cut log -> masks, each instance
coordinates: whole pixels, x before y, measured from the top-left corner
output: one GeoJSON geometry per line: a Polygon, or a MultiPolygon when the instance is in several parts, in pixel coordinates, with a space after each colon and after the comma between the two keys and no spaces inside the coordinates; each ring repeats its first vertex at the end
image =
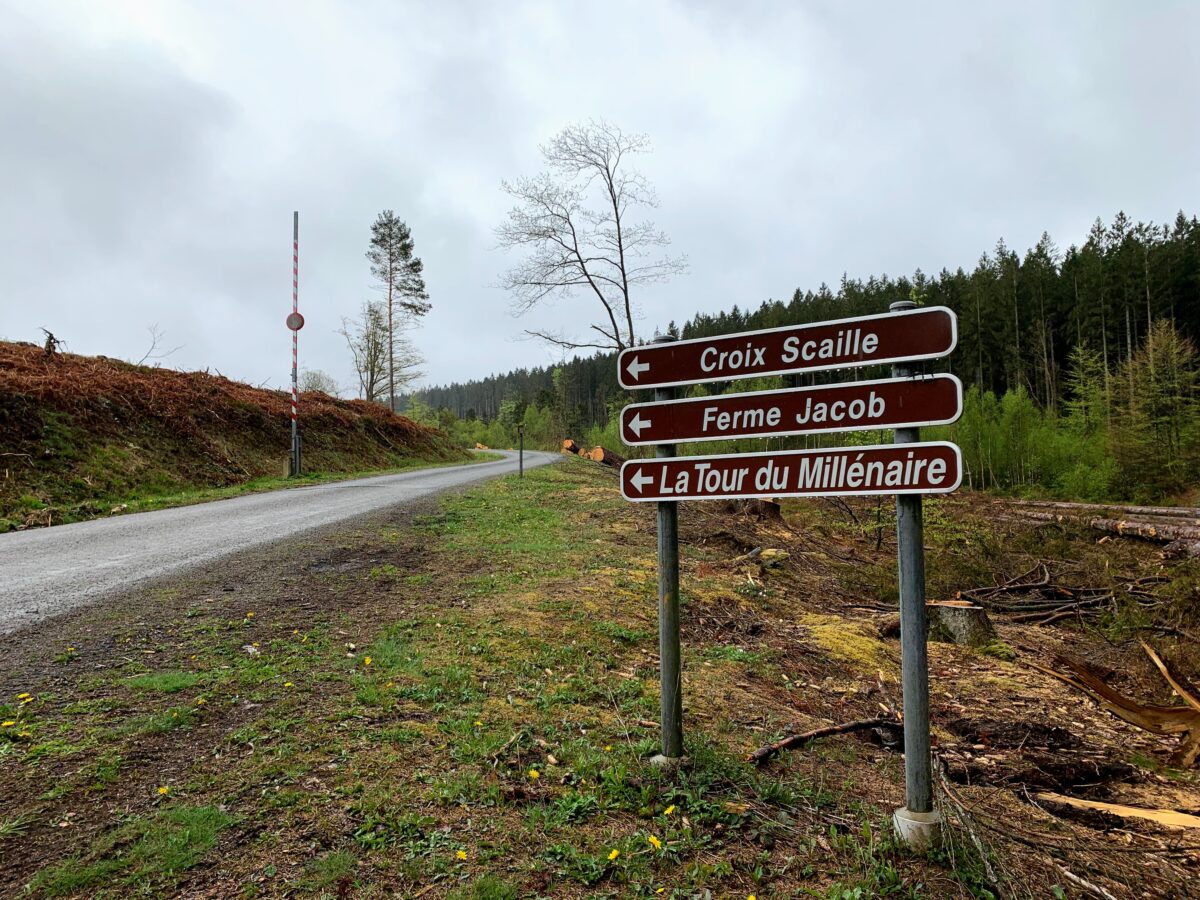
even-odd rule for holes
{"type": "Polygon", "coordinates": [[[565,439],[562,443],[562,452],[567,454],[578,455],[581,448],[573,439],[565,439]]]}
{"type": "Polygon", "coordinates": [[[603,447],[597,446],[588,453],[591,460],[606,466],[615,468],[621,465],[625,462],[625,458],[603,447]]]}
{"type": "Polygon", "coordinates": [[[1020,508],[1036,508],[1069,511],[1077,511],[1081,513],[1094,512],[1116,511],[1125,517],[1163,517],[1191,519],[1194,524],[1200,525],[1200,508],[1192,507],[1132,506],[1032,500],[1007,500],[1003,504],[1020,508]]]}
{"type": "Polygon", "coordinates": [[[981,647],[995,640],[996,632],[984,607],[959,601],[927,602],[926,607],[930,624],[935,634],[940,633],[949,637],[951,643],[972,647],[981,647]]]}
{"type": "Polygon", "coordinates": [[[1186,520],[1163,517],[1158,519],[1146,516],[1136,520],[1124,519],[1078,517],[1054,512],[1026,511],[1021,513],[1021,519],[1059,523],[1075,522],[1100,532],[1126,537],[1166,543],[1176,541],[1195,542],[1200,541],[1200,527],[1186,520]]]}

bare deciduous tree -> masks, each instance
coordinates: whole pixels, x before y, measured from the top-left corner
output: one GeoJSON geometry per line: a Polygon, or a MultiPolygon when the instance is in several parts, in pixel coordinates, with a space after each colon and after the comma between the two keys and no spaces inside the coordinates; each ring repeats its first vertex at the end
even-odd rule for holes
{"type": "Polygon", "coordinates": [[[584,292],[597,300],[603,309],[602,321],[589,325],[600,337],[591,341],[531,330],[528,334],[567,348],[623,349],[635,343],[635,307],[631,294],[632,286],[660,281],[686,269],[686,258],[667,256],[659,250],[669,244],[667,236],[650,221],[636,218],[640,209],[657,207],[657,197],[645,177],[629,168],[627,157],[650,150],[646,135],[627,134],[604,121],[569,126],[541,148],[548,170],[537,177],[502,182],[502,188],[517,202],[496,232],[501,248],[528,250],[526,258],[502,277],[500,284],[513,295],[515,312],[521,315],[547,299],[584,292]]]}
{"type": "Polygon", "coordinates": [[[153,359],[156,363],[168,357],[186,345],[180,345],[166,351],[159,345],[165,340],[166,334],[165,330],[160,329],[159,325],[156,323],[146,327],[152,340],[145,354],[134,365],[142,365],[153,359]]]}
{"type": "Polygon", "coordinates": [[[337,396],[340,389],[334,378],[323,370],[310,370],[306,369],[300,372],[298,389],[303,392],[320,392],[332,396],[337,396]]]}
{"type": "Polygon", "coordinates": [[[424,361],[412,342],[391,330],[394,339],[389,343],[389,329],[386,311],[382,303],[365,300],[358,316],[353,319],[343,318],[340,333],[345,339],[353,357],[354,367],[359,380],[361,396],[365,399],[390,405],[389,390],[390,374],[401,390],[422,376],[421,367],[424,361]],[[394,375],[389,371],[394,363],[394,375]]]}

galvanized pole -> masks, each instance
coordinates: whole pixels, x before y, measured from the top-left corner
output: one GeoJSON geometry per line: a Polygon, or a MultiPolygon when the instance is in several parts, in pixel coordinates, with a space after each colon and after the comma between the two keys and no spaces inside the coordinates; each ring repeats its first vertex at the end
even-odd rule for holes
{"type": "MultiPolygon", "coordinates": [[[[673,764],[683,757],[683,712],[681,666],[679,599],[678,508],[677,502],[658,502],[657,509],[659,642],[660,650],[660,686],[661,754],[653,759],[658,764],[673,764]]],[[[676,457],[676,444],[656,445],[656,458],[676,457]]],[[[674,399],[674,388],[657,388],[654,399],[658,402],[674,399]]],[[[676,340],[670,336],[655,337],[654,343],[666,343],[676,340]]]]}
{"type": "Polygon", "coordinates": [[[524,424],[518,425],[519,447],[519,477],[523,479],[523,446],[524,424]]]}
{"type": "MultiPolygon", "coordinates": [[[[895,811],[894,822],[899,836],[911,849],[924,850],[937,845],[940,835],[940,817],[933,807],[931,769],[925,580],[922,497],[918,494],[901,494],[896,496],[899,583],[900,599],[906,798],[906,807],[895,811]]],[[[920,438],[918,428],[895,429],[894,444],[916,443],[920,438]]],[[[910,377],[918,373],[911,363],[892,366],[893,377],[910,377]]],[[[900,301],[890,305],[889,310],[896,312],[916,308],[913,301],[900,301]]]]}
{"type": "MultiPolygon", "coordinates": [[[[291,474],[297,476],[301,474],[301,460],[300,439],[298,425],[298,329],[292,329],[292,368],[291,372],[292,388],[291,419],[291,474]]],[[[298,313],[298,211],[294,211],[293,227],[293,313],[298,313]]]]}

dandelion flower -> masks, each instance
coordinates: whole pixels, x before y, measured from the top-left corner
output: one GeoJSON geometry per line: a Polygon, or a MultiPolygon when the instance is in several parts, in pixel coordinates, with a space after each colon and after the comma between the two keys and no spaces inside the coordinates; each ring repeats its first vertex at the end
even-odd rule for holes
{"type": "Polygon", "coordinates": [[[603,748],[605,752],[611,752],[613,748],[612,747],[611,745],[607,745],[603,748]]]}
{"type": "Polygon", "coordinates": [[[1,723],[0,722],[0,727],[6,728],[15,726],[16,722],[13,720],[7,720],[1,723]]]}
{"type": "Polygon", "coordinates": [[[536,780],[540,778],[540,772],[535,768],[531,768],[528,773],[529,779],[536,780]]]}
{"type": "Polygon", "coordinates": [[[158,795],[163,796],[168,795],[171,789],[167,786],[160,786],[157,790],[158,795]]]}
{"type": "Polygon", "coordinates": [[[667,807],[664,811],[665,815],[669,816],[673,814],[676,808],[673,804],[667,807]]]}
{"type": "Polygon", "coordinates": [[[255,615],[253,611],[249,611],[244,615],[248,619],[252,619],[255,615]]]}
{"type": "Polygon", "coordinates": [[[197,698],[196,703],[196,705],[205,705],[207,701],[206,700],[205,698],[201,697],[202,698],[197,698]]]}
{"type": "Polygon", "coordinates": [[[662,842],[654,835],[648,835],[647,840],[653,847],[657,851],[662,849],[662,842]]]}
{"type": "Polygon", "coordinates": [[[368,667],[372,664],[372,657],[366,656],[364,659],[364,665],[368,667]]]}
{"type": "Polygon", "coordinates": [[[283,686],[289,688],[294,686],[293,682],[289,681],[286,681],[283,686]]]}
{"type": "Polygon", "coordinates": [[[483,725],[482,721],[477,720],[473,723],[473,727],[478,728],[483,727],[483,725]]]}
{"type": "Polygon", "coordinates": [[[608,856],[608,861],[615,861],[620,855],[619,849],[613,849],[608,856]]]}
{"type": "Polygon", "coordinates": [[[17,695],[17,699],[23,700],[32,696],[28,693],[24,692],[17,695]]]}
{"type": "Polygon", "coordinates": [[[21,705],[26,705],[33,702],[34,698],[32,697],[27,697],[21,700],[21,705]]]}
{"type": "Polygon", "coordinates": [[[457,859],[466,861],[468,857],[467,851],[461,849],[456,852],[457,859]]]}
{"type": "Polygon", "coordinates": [[[750,896],[749,894],[747,900],[757,900],[757,899],[756,895],[752,894],[750,896]]]}

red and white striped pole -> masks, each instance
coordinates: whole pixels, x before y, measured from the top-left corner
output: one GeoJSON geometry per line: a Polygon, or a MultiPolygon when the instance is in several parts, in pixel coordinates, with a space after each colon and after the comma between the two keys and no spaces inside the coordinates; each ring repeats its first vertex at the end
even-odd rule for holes
{"type": "MultiPolygon", "coordinates": [[[[293,476],[301,474],[301,458],[298,425],[298,327],[292,327],[292,383],[291,416],[292,451],[291,468],[293,476]]],[[[293,317],[298,317],[298,225],[299,213],[295,210],[293,224],[293,283],[292,287],[293,317]]]]}

